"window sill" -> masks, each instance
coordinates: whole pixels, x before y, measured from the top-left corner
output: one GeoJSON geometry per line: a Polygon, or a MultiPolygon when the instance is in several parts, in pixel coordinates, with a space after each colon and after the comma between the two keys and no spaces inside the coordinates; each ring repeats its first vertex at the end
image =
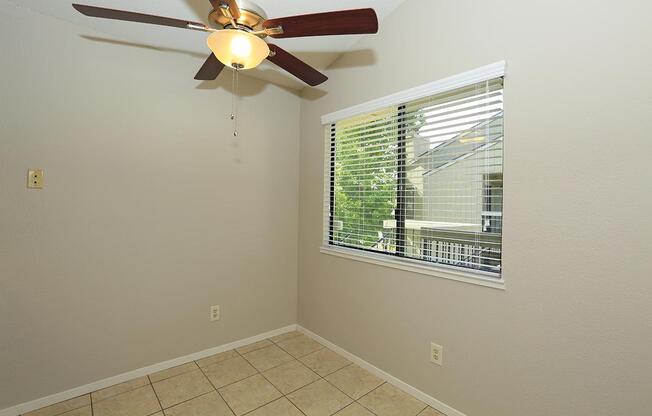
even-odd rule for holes
{"type": "Polygon", "coordinates": [[[417,260],[407,259],[392,258],[386,255],[373,253],[363,253],[358,250],[340,247],[327,246],[323,246],[319,249],[321,253],[382,266],[413,272],[446,279],[498,289],[505,290],[505,285],[504,280],[490,277],[481,273],[474,273],[462,271],[444,266],[425,264],[417,260]]]}

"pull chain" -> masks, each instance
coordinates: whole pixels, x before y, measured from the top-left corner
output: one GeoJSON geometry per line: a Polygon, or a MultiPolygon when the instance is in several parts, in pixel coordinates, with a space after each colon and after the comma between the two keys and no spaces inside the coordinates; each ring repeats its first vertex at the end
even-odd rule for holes
{"type": "Polygon", "coordinates": [[[238,122],[237,118],[238,108],[238,86],[239,80],[238,78],[239,74],[239,70],[236,66],[233,71],[232,86],[232,112],[230,117],[233,122],[233,136],[237,137],[238,133],[237,128],[238,130],[238,122]]]}

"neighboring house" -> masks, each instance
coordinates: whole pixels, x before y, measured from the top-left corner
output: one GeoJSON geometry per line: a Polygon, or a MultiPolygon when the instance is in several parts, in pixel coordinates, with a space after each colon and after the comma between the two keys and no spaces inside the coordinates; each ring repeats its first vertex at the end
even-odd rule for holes
{"type": "MultiPolygon", "coordinates": [[[[406,248],[410,255],[415,255],[427,261],[475,268],[487,271],[500,272],[499,263],[495,260],[501,257],[500,234],[502,226],[502,168],[503,114],[502,110],[467,130],[447,140],[433,143],[427,136],[415,138],[412,146],[408,146],[406,205],[406,248]]],[[[380,237],[376,248],[383,249],[396,244],[394,233],[397,219],[386,219],[383,225],[385,230],[380,237]]]]}

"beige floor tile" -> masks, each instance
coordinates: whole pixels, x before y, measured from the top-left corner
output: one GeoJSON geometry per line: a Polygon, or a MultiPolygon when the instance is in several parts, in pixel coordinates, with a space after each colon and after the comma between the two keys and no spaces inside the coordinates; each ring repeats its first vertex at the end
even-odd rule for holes
{"type": "Polygon", "coordinates": [[[341,369],[325,378],[342,391],[354,399],[358,399],[384,383],[384,381],[358,366],[356,365],[351,365],[341,369]]]}
{"type": "Polygon", "coordinates": [[[426,405],[412,396],[405,393],[392,385],[385,383],[385,384],[358,400],[358,402],[367,408],[375,414],[379,416],[415,416],[425,409],[426,405]]]}
{"type": "Polygon", "coordinates": [[[241,354],[245,354],[259,349],[273,345],[273,343],[269,340],[265,339],[265,340],[260,341],[241,347],[237,348],[236,351],[241,354]]]}
{"type": "Polygon", "coordinates": [[[165,416],[233,416],[233,413],[221,397],[216,391],[214,391],[207,394],[192,399],[165,410],[165,416]]]}
{"type": "Polygon", "coordinates": [[[263,373],[263,376],[275,386],[280,391],[284,394],[287,394],[315,381],[320,378],[319,376],[307,367],[298,361],[294,360],[267,371],[263,373]]]}
{"type": "Polygon", "coordinates": [[[92,416],[92,409],[90,405],[89,406],[85,406],[81,408],[69,411],[62,414],[59,416],[92,416]]]}
{"type": "Polygon", "coordinates": [[[185,364],[157,372],[149,375],[150,380],[153,383],[169,378],[198,369],[197,365],[193,361],[185,364]]]}
{"type": "Polygon", "coordinates": [[[200,367],[204,367],[233,358],[239,357],[239,354],[234,350],[230,350],[225,352],[220,353],[195,361],[200,367]]]}
{"type": "Polygon", "coordinates": [[[352,363],[330,349],[324,348],[300,358],[301,363],[302,362],[322,377],[324,377],[352,363]]]}
{"type": "Polygon", "coordinates": [[[84,395],[72,399],[49,406],[24,414],[24,416],[54,416],[90,405],[90,395],[84,395]]]}
{"type": "Polygon", "coordinates": [[[256,369],[249,364],[246,360],[241,357],[223,361],[203,368],[204,372],[215,388],[220,388],[227,385],[244,379],[257,373],[256,369]]]}
{"type": "Polygon", "coordinates": [[[334,415],[336,416],[374,416],[373,414],[363,407],[357,403],[352,403],[352,404],[343,409],[334,415]]]}
{"type": "Polygon", "coordinates": [[[262,372],[294,359],[290,355],[275,345],[248,353],[243,355],[256,369],[262,372]]]}
{"type": "Polygon", "coordinates": [[[293,356],[297,358],[307,355],[323,348],[325,348],[322,345],[310,338],[304,335],[299,335],[301,336],[291,338],[277,343],[281,348],[293,356]]]}
{"type": "Polygon", "coordinates": [[[248,414],[247,416],[304,416],[290,401],[283,397],[256,410],[248,414]]]}
{"type": "Polygon", "coordinates": [[[93,405],[93,412],[94,416],[147,416],[161,410],[159,403],[150,384],[131,391],[117,395],[97,403],[93,405]]]}
{"type": "Polygon", "coordinates": [[[431,407],[427,407],[423,412],[419,413],[419,416],[447,416],[431,407]]]}
{"type": "Polygon", "coordinates": [[[92,393],[91,394],[92,401],[95,402],[106,399],[115,395],[130,391],[140,387],[147,386],[150,382],[146,375],[135,379],[99,390],[92,393]]]}
{"type": "Polygon", "coordinates": [[[246,379],[219,389],[220,393],[231,409],[239,416],[256,409],[281,397],[281,393],[276,390],[265,378],[258,374],[246,379]]]}
{"type": "Polygon", "coordinates": [[[308,416],[329,416],[350,404],[352,400],[325,380],[319,380],[303,388],[288,395],[287,398],[305,414],[308,416]]]}
{"type": "Polygon", "coordinates": [[[197,370],[179,375],[153,384],[154,389],[164,409],[166,409],[179,403],[209,392],[213,390],[213,388],[208,380],[198,368],[197,370]]]}
{"type": "Polygon", "coordinates": [[[302,333],[297,331],[290,331],[292,332],[288,332],[281,334],[275,336],[270,338],[271,341],[276,343],[279,342],[295,337],[302,335],[302,333]]]}

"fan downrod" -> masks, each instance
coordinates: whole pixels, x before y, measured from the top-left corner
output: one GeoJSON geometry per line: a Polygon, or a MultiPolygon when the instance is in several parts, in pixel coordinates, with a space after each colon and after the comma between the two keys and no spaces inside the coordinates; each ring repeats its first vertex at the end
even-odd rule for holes
{"type": "MultiPolygon", "coordinates": [[[[263,37],[268,36],[264,33],[263,22],[268,19],[267,15],[263,9],[252,1],[244,0],[236,0],[240,9],[240,18],[234,19],[237,25],[256,32],[258,36],[263,37]]],[[[231,16],[227,8],[220,7],[211,11],[208,16],[209,25],[217,29],[228,28],[232,26],[231,16]]]]}

